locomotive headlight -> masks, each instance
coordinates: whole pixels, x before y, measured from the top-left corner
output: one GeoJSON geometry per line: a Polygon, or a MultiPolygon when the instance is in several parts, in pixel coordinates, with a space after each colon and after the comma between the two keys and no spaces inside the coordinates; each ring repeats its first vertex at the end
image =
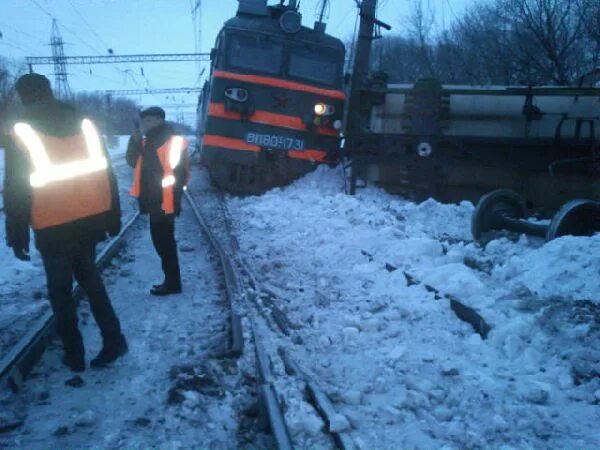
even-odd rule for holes
{"type": "Polygon", "coordinates": [[[334,114],[335,110],[333,106],[322,103],[316,103],[314,107],[314,111],[315,115],[320,116],[330,116],[334,114]]]}
{"type": "Polygon", "coordinates": [[[246,102],[247,101],[249,96],[247,90],[243,88],[227,88],[225,92],[225,96],[230,99],[237,102],[242,103],[246,102]]]}

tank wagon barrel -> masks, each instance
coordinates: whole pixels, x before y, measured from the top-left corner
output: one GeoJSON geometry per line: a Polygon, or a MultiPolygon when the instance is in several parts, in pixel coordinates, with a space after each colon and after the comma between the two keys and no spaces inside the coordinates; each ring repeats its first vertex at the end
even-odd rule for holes
{"type": "Polygon", "coordinates": [[[410,85],[387,84],[384,76],[371,78],[361,96],[361,109],[368,112],[363,128],[355,136],[351,145],[352,191],[358,178],[378,184],[393,192],[403,194],[419,200],[429,197],[448,202],[467,200],[475,202],[485,193],[500,188],[511,189],[519,194],[528,208],[553,211],[572,198],[600,198],[600,158],[598,138],[600,123],[600,89],[584,87],[471,86],[443,85],[436,80],[422,80],[410,85]]]}

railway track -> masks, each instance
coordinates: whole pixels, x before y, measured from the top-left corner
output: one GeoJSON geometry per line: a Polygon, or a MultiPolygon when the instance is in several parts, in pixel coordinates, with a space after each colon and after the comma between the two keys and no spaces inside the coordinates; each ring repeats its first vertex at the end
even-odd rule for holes
{"type": "MultiPolygon", "coordinates": [[[[263,428],[267,424],[275,440],[278,449],[284,450],[293,448],[280,403],[275,389],[271,382],[270,366],[266,349],[253,320],[250,316],[250,333],[254,346],[257,368],[257,390],[260,396],[260,408],[264,414],[262,418],[263,428]]],[[[243,342],[242,321],[237,309],[244,306],[246,294],[243,281],[232,257],[213,233],[197,207],[190,193],[186,190],[185,195],[199,223],[209,239],[213,247],[219,256],[227,284],[228,299],[231,311],[231,324],[232,336],[230,353],[235,356],[240,356],[244,347],[243,342]]]]}
{"type": "MultiPolygon", "coordinates": [[[[208,386],[204,385],[213,373],[213,376],[220,369],[210,370],[216,367],[222,368],[226,378],[228,373],[232,371],[232,368],[237,366],[236,358],[240,358],[240,363],[243,367],[239,372],[240,376],[249,371],[249,367],[254,365],[251,357],[246,358],[251,364],[243,360],[242,352],[244,347],[240,316],[235,314],[235,310],[231,308],[232,313],[228,322],[228,327],[223,327],[223,329],[228,328],[229,333],[221,333],[227,336],[227,344],[224,343],[225,339],[219,339],[219,341],[223,341],[223,345],[215,341],[214,336],[211,338],[211,329],[216,331],[221,327],[217,324],[210,326],[205,320],[213,316],[220,321],[220,317],[224,317],[227,315],[220,312],[209,312],[202,322],[201,330],[205,327],[206,331],[199,331],[197,332],[207,337],[201,342],[198,337],[188,342],[180,335],[179,337],[175,336],[177,343],[182,343],[184,350],[177,350],[176,352],[187,355],[193,354],[206,351],[206,360],[199,364],[198,361],[186,361],[187,356],[183,357],[174,356],[173,361],[178,361],[181,363],[173,365],[169,371],[168,382],[171,386],[168,390],[168,399],[167,403],[170,407],[166,407],[172,411],[176,408],[172,405],[186,405],[190,400],[190,395],[194,398],[205,393],[215,404],[214,409],[219,410],[223,409],[218,404],[221,398],[225,395],[224,388],[212,384],[208,386]]],[[[40,383],[32,380],[32,388],[29,383],[23,384],[26,375],[31,369],[51,339],[52,321],[51,315],[47,315],[50,317],[44,317],[32,332],[25,336],[13,350],[2,360],[3,374],[2,381],[4,386],[9,386],[14,389],[23,388],[23,396],[34,403],[30,408],[29,414],[32,416],[31,422],[36,429],[42,426],[35,424],[35,416],[46,414],[36,410],[37,397],[30,392],[42,388],[35,385],[40,383]]],[[[145,324],[143,319],[141,323],[134,324],[130,321],[132,317],[139,322],[140,317],[138,309],[133,306],[129,306],[129,310],[133,307],[137,310],[132,313],[117,302],[114,304],[121,318],[124,331],[126,335],[130,332],[132,336],[136,336],[134,328],[143,330],[156,324],[165,334],[163,339],[168,339],[172,333],[172,328],[167,326],[163,325],[161,316],[170,321],[177,316],[176,312],[168,312],[172,307],[162,299],[158,299],[161,305],[159,309],[153,308],[159,316],[157,319],[152,319],[154,323],[145,324]]],[[[208,240],[212,242],[215,253],[219,256],[216,260],[212,257],[211,265],[219,265],[223,272],[224,285],[218,289],[225,292],[217,297],[226,298],[228,304],[234,306],[241,290],[236,286],[237,280],[228,259],[221,254],[221,250],[216,242],[208,232],[207,235],[208,240]]],[[[111,285],[114,292],[115,279],[117,280],[115,284],[132,283],[126,278],[130,275],[126,274],[123,279],[123,272],[131,272],[131,266],[134,262],[133,257],[127,254],[119,256],[121,264],[112,267],[110,276],[105,276],[107,287],[111,292],[111,285]]],[[[132,228],[138,217],[131,220],[119,236],[105,248],[99,258],[98,264],[106,265],[117,252],[119,242],[125,238],[132,228]]],[[[137,351],[133,348],[136,344],[135,340],[130,341],[130,354],[129,358],[135,357],[143,359],[153,358],[151,348],[157,345],[151,341],[146,339],[142,342],[138,342],[137,346],[149,347],[148,352],[138,351],[138,355],[132,354],[137,351]]],[[[191,250],[184,247],[197,240],[198,231],[192,229],[191,215],[188,212],[186,226],[188,239],[185,240],[188,242],[183,244],[182,257],[189,253],[191,250]],[[190,235],[195,235],[193,241],[189,239],[190,235]]],[[[234,381],[223,379],[221,381],[235,391],[232,395],[234,397],[249,397],[245,391],[245,383],[241,380],[234,381]]],[[[208,295],[202,287],[197,287],[188,285],[186,291],[191,293],[187,296],[193,300],[191,306],[204,303],[200,300],[208,295]]],[[[10,438],[15,439],[9,442],[1,440],[2,432],[11,431],[10,424],[2,423],[2,414],[0,414],[0,447],[5,444],[11,446],[18,442],[20,438],[17,431],[10,438]]],[[[89,384],[93,384],[94,379],[96,384],[103,383],[102,373],[91,371],[86,371],[83,375],[89,384]]],[[[185,305],[179,305],[179,312],[183,313],[183,317],[189,321],[189,330],[198,330],[198,328],[193,321],[203,318],[198,318],[190,317],[190,313],[185,313],[185,305]]],[[[241,423],[245,420],[248,423],[248,418],[244,418],[245,414],[240,411],[240,430],[246,435],[254,433],[248,430],[250,425],[241,423]]],[[[194,272],[199,269],[188,264],[183,268],[184,278],[190,280],[189,273],[194,272]],[[184,274],[188,274],[187,278],[184,274]]],[[[52,391],[65,389],[60,381],[56,383],[57,374],[51,374],[54,379],[52,391]]],[[[146,235],[137,237],[131,236],[132,240],[136,240],[140,242],[146,242],[147,251],[151,251],[149,247],[149,243],[146,235]]],[[[72,428],[69,426],[60,427],[54,433],[55,437],[62,433],[66,435],[70,433],[63,431],[72,428]]],[[[150,421],[147,417],[143,417],[134,422],[133,427],[138,428],[140,423],[144,424],[150,421]]],[[[47,361],[50,358],[46,357],[46,361],[43,365],[42,372],[47,372],[49,368],[52,369],[51,363],[47,361]]],[[[221,308],[219,300],[212,306],[203,307],[207,311],[211,311],[215,308],[221,308]]],[[[271,425],[273,430],[284,430],[285,428],[279,427],[275,421],[271,425]]],[[[218,285],[218,279],[210,274],[211,284],[218,285]]],[[[202,217],[196,214],[196,218],[201,227],[203,227],[202,217]]],[[[198,280],[197,284],[201,286],[206,286],[206,280],[198,280]]],[[[148,389],[151,392],[155,390],[154,383],[149,383],[148,389]]],[[[263,448],[265,444],[261,443],[265,438],[261,438],[259,434],[258,438],[261,442],[258,447],[263,448]]],[[[119,367],[117,365],[108,376],[113,375],[115,370],[118,372],[119,367]]],[[[88,313],[84,311],[82,316],[85,323],[88,313]]],[[[226,438],[223,438],[224,442],[231,442],[231,435],[226,438]]],[[[205,440],[202,438],[204,443],[211,441],[211,437],[207,436],[205,440]]],[[[29,439],[29,431],[25,430],[25,439],[29,439]]],[[[128,365],[126,358],[119,366],[128,365]]],[[[196,441],[190,438],[191,446],[196,445],[196,441]]],[[[205,430],[198,435],[206,435],[209,430],[205,430]]],[[[80,443],[72,444],[78,441],[71,441],[70,445],[81,445],[80,443]]],[[[122,397],[122,392],[117,392],[113,394],[122,397]]],[[[188,199],[193,205],[193,200],[188,195],[188,199]]],[[[143,374],[138,374],[142,379],[146,379],[143,374]]],[[[18,396],[13,396],[13,397],[18,404],[18,396]]],[[[248,437],[243,437],[245,443],[248,441],[248,437]]],[[[115,293],[111,294],[114,303],[115,293]]],[[[162,372],[160,366],[156,372],[162,372]]],[[[176,417],[180,417],[178,413],[173,413],[176,417]]],[[[56,445],[68,445],[66,441],[62,441],[66,443],[56,445]]],[[[206,233],[209,228],[202,228],[206,233]]],[[[140,363],[133,362],[134,367],[140,363]]],[[[150,378],[156,378],[155,374],[150,376],[150,378]]],[[[214,445],[221,446],[223,442],[214,445]]],[[[121,371],[120,376],[126,375],[121,371]]],[[[41,441],[44,439],[35,437],[41,441]]],[[[171,437],[168,439],[175,439],[175,437],[171,437]]],[[[286,448],[284,445],[279,448],[286,448]]],[[[206,271],[202,269],[200,273],[206,271]]],[[[90,340],[88,336],[85,340],[90,340]]],[[[170,444],[170,440],[165,442],[170,444]]],[[[104,395],[113,395],[111,394],[101,394],[104,395]]],[[[201,252],[202,255],[207,252],[201,252]]],[[[34,374],[36,379],[38,375],[34,374]]],[[[15,409],[15,405],[11,408],[15,409]]],[[[23,422],[18,427],[23,425],[23,422]]]]}
{"type": "MultiPolygon", "coordinates": [[[[23,384],[26,377],[37,362],[54,336],[54,318],[51,311],[47,311],[19,341],[0,361],[0,385],[7,385],[14,391],[18,391],[23,384]]],[[[97,256],[96,264],[101,270],[107,266],[115,255],[127,234],[139,217],[137,212],[123,228],[119,234],[107,244],[97,256]]],[[[79,301],[84,294],[81,288],[75,285],[73,295],[79,301]]]]}
{"type": "MultiPolygon", "coordinates": [[[[261,429],[270,430],[276,443],[278,449],[293,449],[280,403],[280,398],[273,385],[268,352],[259,333],[254,325],[255,320],[251,317],[245,321],[249,326],[246,341],[252,342],[253,352],[248,343],[244,344],[244,337],[241,314],[246,312],[238,311],[245,301],[246,292],[241,276],[230,254],[224,250],[207,225],[196,207],[193,198],[186,192],[186,197],[197,221],[218,257],[225,284],[224,288],[230,312],[228,340],[225,351],[216,356],[220,359],[243,358],[244,347],[246,350],[246,360],[255,360],[256,368],[256,391],[259,398],[259,411],[263,412],[259,421],[261,429]]],[[[23,390],[26,378],[51,342],[53,335],[53,315],[49,312],[42,316],[31,329],[8,354],[3,357],[0,364],[1,386],[7,386],[13,391],[23,390]]],[[[97,263],[99,267],[106,267],[118,252],[120,246],[139,218],[137,213],[126,225],[118,236],[107,245],[98,256],[97,263]]],[[[11,425],[2,424],[0,419],[0,431],[12,430],[11,425]]],[[[75,295],[79,299],[83,294],[76,288],[75,295]]],[[[129,324],[125,323],[123,327],[127,328],[129,324]]],[[[107,278],[107,284],[112,282],[107,278]]]]}
{"type": "MultiPolygon", "coordinates": [[[[239,297],[244,303],[243,308],[248,316],[254,343],[258,374],[258,387],[261,397],[262,422],[268,424],[273,433],[278,449],[295,448],[286,421],[286,415],[294,415],[289,406],[294,404],[294,396],[307,401],[319,415],[323,423],[323,435],[319,444],[343,450],[356,448],[351,439],[345,432],[348,425],[346,419],[338,412],[309,369],[298,364],[293,358],[293,346],[302,345],[302,338],[298,332],[298,328],[277,305],[283,301],[273,290],[262,285],[260,278],[251,268],[240,251],[240,247],[231,225],[231,216],[222,194],[213,191],[212,199],[204,197],[204,203],[213,203],[208,210],[220,212],[206,225],[212,230],[223,255],[227,258],[237,279],[237,284],[243,291],[239,297]],[[280,387],[292,384],[291,400],[287,398],[291,391],[280,387]]],[[[306,447],[307,442],[295,442],[298,448],[306,447]]]]}

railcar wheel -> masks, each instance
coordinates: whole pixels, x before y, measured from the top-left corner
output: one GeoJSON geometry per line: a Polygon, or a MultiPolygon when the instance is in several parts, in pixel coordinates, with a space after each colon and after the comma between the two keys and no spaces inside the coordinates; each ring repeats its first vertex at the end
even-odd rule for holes
{"type": "Polygon", "coordinates": [[[516,192],[506,189],[499,189],[491,192],[481,197],[473,213],[471,223],[471,230],[474,240],[480,242],[483,234],[489,231],[503,229],[498,220],[502,217],[510,217],[515,219],[519,219],[525,217],[525,207],[522,199],[516,192]]]}
{"type": "Polygon", "coordinates": [[[546,238],[548,241],[564,235],[587,236],[600,231],[600,203],[585,199],[577,199],[568,202],[555,214],[547,230],[546,238]]]}

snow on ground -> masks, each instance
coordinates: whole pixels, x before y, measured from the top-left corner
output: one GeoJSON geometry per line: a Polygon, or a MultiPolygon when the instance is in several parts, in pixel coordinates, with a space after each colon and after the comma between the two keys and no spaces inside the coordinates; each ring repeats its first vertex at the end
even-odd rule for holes
{"type": "MultiPolygon", "coordinates": [[[[16,413],[26,415],[24,425],[16,431],[0,435],[0,448],[23,448],[32,449],[55,448],[159,448],[164,449],[237,448],[240,436],[238,413],[247,406],[248,396],[235,365],[226,360],[211,358],[217,353],[225,350],[227,335],[225,331],[228,312],[220,285],[222,281],[218,266],[191,213],[184,211],[177,224],[184,294],[161,298],[151,296],[148,291],[152,283],[162,278],[159,260],[151,244],[147,219],[135,225],[136,229],[127,242],[126,248],[103,276],[129,342],[129,353],[110,368],[103,370],[87,370],[81,376],[84,385],[78,387],[64,384],[74,376],[62,366],[58,347],[46,353],[22,392],[16,398],[22,402],[16,413]]],[[[88,362],[100,348],[99,334],[86,302],[80,312],[88,362]]]]}
{"type": "MultiPolygon", "coordinates": [[[[259,276],[284,294],[281,306],[298,325],[305,344],[293,346],[293,355],[314,374],[351,425],[350,435],[360,448],[600,448],[600,288],[600,235],[587,238],[564,237],[548,243],[524,236],[516,240],[501,238],[481,248],[472,242],[469,229],[473,204],[445,205],[429,200],[418,205],[370,187],[353,197],[344,195],[341,172],[323,167],[289,187],[270,191],[262,196],[228,200],[242,249],[259,276]],[[446,299],[439,299],[425,288],[424,282],[476,308],[493,328],[486,341],[453,314],[446,299]],[[408,285],[404,271],[424,283],[408,285]]],[[[307,411],[305,423],[310,423],[312,414],[307,411]]]]}

